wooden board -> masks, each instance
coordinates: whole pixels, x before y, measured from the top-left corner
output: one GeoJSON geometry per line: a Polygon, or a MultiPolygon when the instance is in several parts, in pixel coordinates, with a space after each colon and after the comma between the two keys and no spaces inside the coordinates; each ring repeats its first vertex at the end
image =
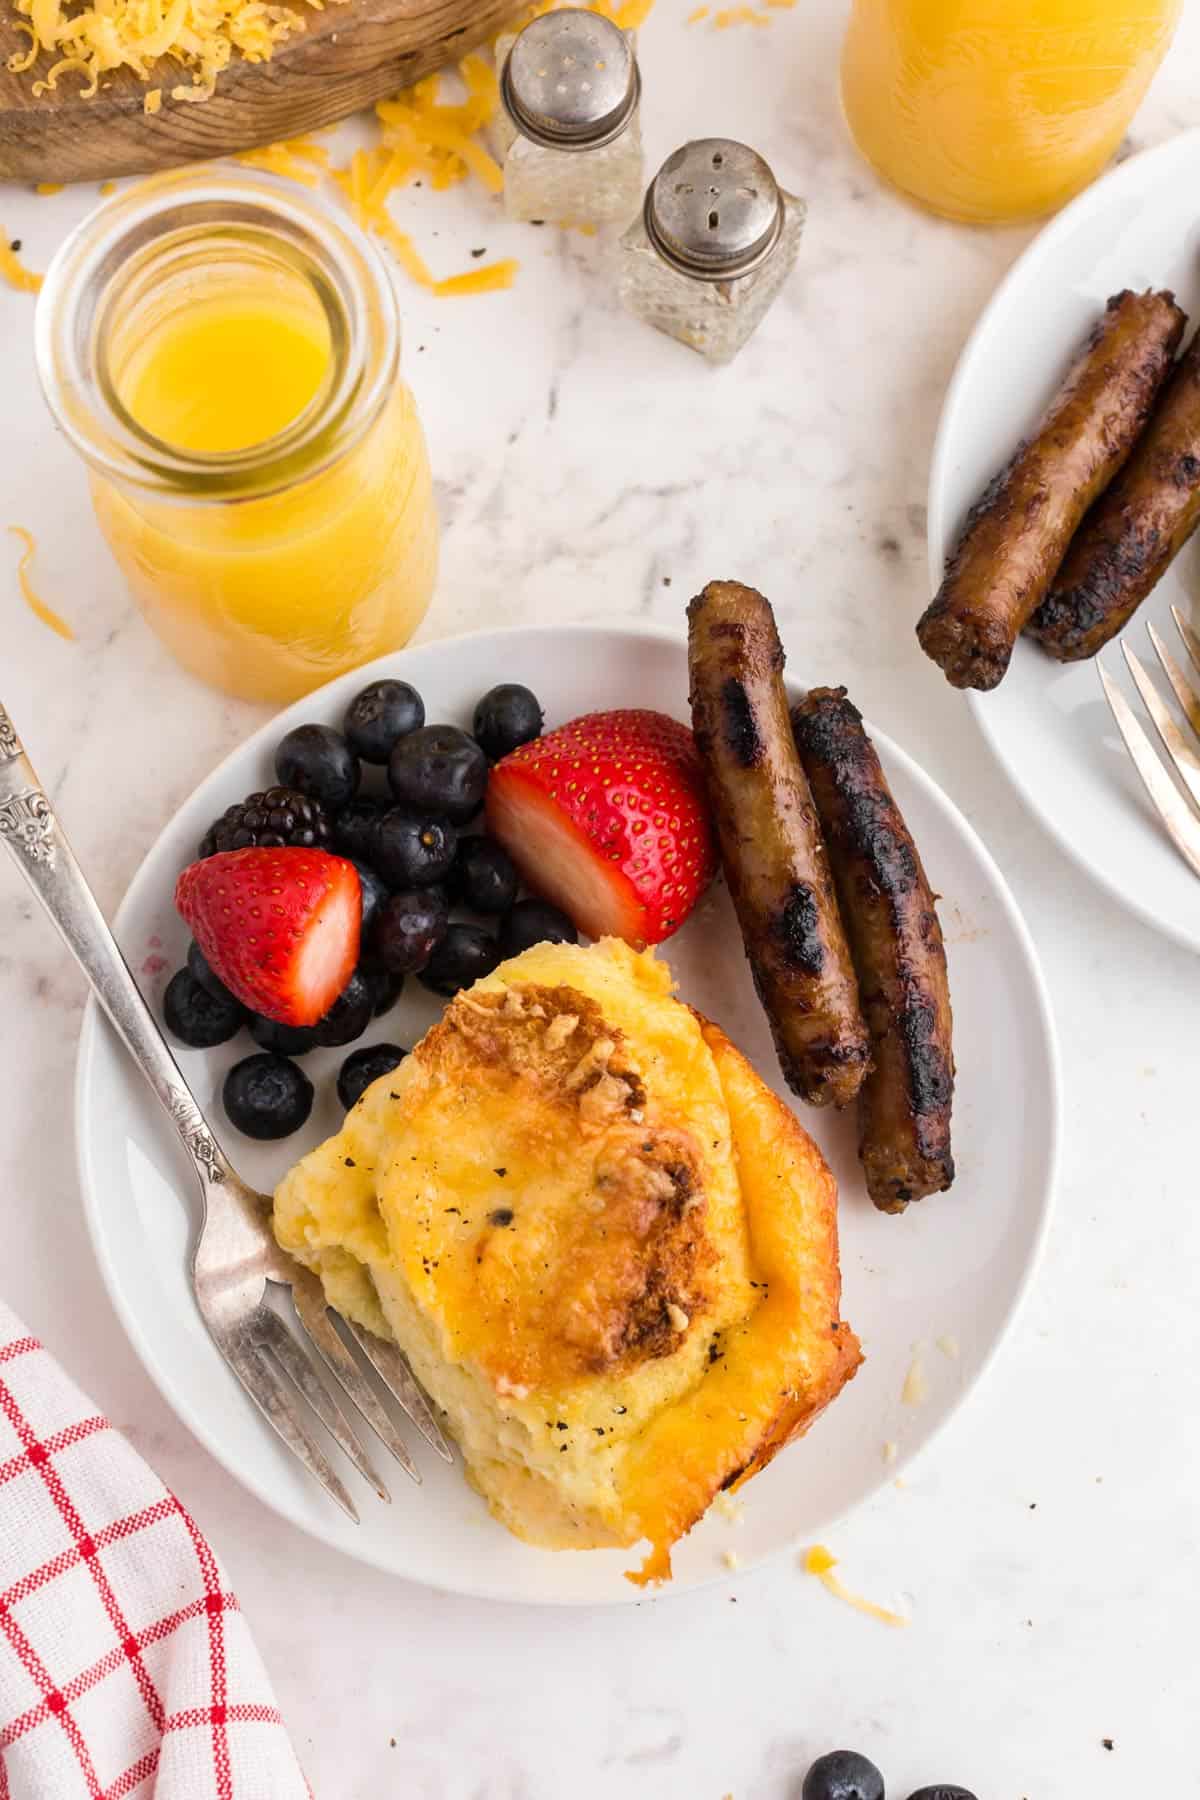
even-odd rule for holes
{"type": "Polygon", "coordinates": [[[91,100],[79,99],[77,78],[66,76],[57,92],[32,97],[33,71],[12,75],[4,65],[9,54],[28,42],[7,23],[0,25],[0,179],[36,182],[87,181],[153,171],[295,136],[335,121],[394,92],[476,46],[516,10],[512,0],[333,0],[320,12],[303,7],[304,29],[278,46],[270,63],[250,64],[235,57],[210,99],[202,103],[172,102],[169,89],[189,76],[164,63],[162,112],[150,118],[143,111],[146,85],[122,70],[91,100]]]}

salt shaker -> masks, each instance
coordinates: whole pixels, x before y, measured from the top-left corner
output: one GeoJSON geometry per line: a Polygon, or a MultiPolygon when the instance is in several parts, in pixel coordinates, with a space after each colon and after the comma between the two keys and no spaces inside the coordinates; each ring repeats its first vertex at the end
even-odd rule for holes
{"type": "Polygon", "coordinates": [[[506,209],[510,218],[594,226],[607,223],[627,224],[640,207],[643,178],[639,107],[641,86],[634,37],[603,16],[575,7],[538,16],[518,34],[502,36],[495,47],[503,102],[492,123],[493,149],[504,170],[506,209]]]}
{"type": "Polygon", "coordinates": [[[749,147],[729,139],[709,138],[688,143],[667,159],[647,190],[643,211],[620,239],[618,284],[621,299],[631,312],[717,363],[729,362],[756,329],[797,261],[806,208],[803,201],[780,189],[768,163],[749,147]]]}

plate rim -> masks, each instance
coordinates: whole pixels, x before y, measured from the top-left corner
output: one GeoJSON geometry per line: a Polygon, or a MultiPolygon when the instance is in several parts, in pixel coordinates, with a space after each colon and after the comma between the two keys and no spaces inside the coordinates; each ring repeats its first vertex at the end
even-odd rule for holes
{"type": "MultiPolygon", "coordinates": [[[[937,593],[951,545],[944,503],[952,433],[957,433],[964,390],[982,356],[982,344],[1013,291],[1028,277],[1030,270],[1068,236],[1077,219],[1126,185],[1141,186],[1140,178],[1151,165],[1194,161],[1200,166],[1200,126],[1193,126],[1114,165],[1044,224],[1021,252],[987,299],[962,347],[942,403],[932,451],[927,492],[927,551],[931,591],[937,593]]],[[[1063,831],[1043,803],[1038,786],[1026,782],[1004,755],[994,724],[988,719],[988,694],[968,689],[964,698],[992,758],[1016,794],[1071,862],[1118,904],[1168,940],[1200,954],[1200,923],[1193,930],[1126,890],[1063,831]]]]}
{"type": "MultiPolygon", "coordinates": [[[[109,1302],[140,1364],[179,1424],[200,1443],[216,1463],[277,1517],[334,1551],[390,1577],[437,1591],[490,1602],[558,1607],[612,1607],[681,1597],[729,1579],[718,1566],[711,1575],[668,1586],[649,1596],[639,1589],[585,1598],[570,1594],[514,1595],[510,1586],[473,1579],[454,1584],[428,1574],[399,1571],[373,1551],[369,1538],[354,1548],[326,1534],[318,1516],[300,1516],[254,1472],[235,1461],[189,1399],[180,1377],[157,1362],[134,1309],[125,1305],[115,1258],[110,1260],[100,1216],[106,1203],[98,1174],[93,1171],[94,1142],[86,1129],[86,1093],[93,1065],[103,1046],[126,1055],[89,991],[76,1054],[73,1102],[76,1161],[85,1226],[109,1302]]],[[[1045,1057],[1046,1135],[1045,1169],[1024,1265],[994,1337],[967,1383],[923,1440],[881,1473],[877,1484],[849,1510],[856,1511],[940,1437],[989,1374],[1008,1339],[1041,1269],[1055,1206],[1063,1140],[1063,1091],[1060,1047],[1049,990],[1033,936],[1005,876],[980,835],[950,795],[903,747],[865,721],[872,738],[943,811],[984,868],[1023,958],[1034,997],[1039,1040],[1045,1057]]],[[[652,639],[686,653],[686,636],[671,627],[636,620],[613,624],[586,621],[519,625],[458,633],[394,651],[339,676],[265,719],[222,758],[185,797],[183,807],[220,780],[230,764],[279,730],[281,722],[317,703],[327,690],[353,678],[367,681],[397,658],[474,639],[515,639],[545,636],[652,639]]],[[[110,924],[119,943],[126,926],[132,894],[145,865],[173,824],[168,818],[138,862],[110,924]]],[[[796,1548],[799,1538],[791,1536],[743,1566],[746,1573],[761,1570],[796,1548]]]]}

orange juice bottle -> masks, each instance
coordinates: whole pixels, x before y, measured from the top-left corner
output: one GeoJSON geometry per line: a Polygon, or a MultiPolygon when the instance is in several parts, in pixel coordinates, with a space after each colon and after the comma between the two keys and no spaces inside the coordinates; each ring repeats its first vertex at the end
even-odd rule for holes
{"type": "Polygon", "coordinates": [[[429,459],[414,400],[399,370],[400,340],[393,289],[375,252],[358,232],[282,186],[216,170],[146,182],[92,216],[63,246],[46,277],[38,312],[38,365],[51,409],[89,466],[93,503],[102,532],[147,620],[184,666],[205,680],[247,699],[281,703],[407,641],[428,608],[436,575],[438,535],[429,459]]]}
{"type": "Polygon", "coordinates": [[[1166,50],[1182,8],[1182,0],[854,0],[842,58],[842,97],[849,126],[861,151],[884,177],[921,204],[952,218],[981,223],[1020,220],[1054,210],[1091,181],[1114,154],[1166,50]]]}

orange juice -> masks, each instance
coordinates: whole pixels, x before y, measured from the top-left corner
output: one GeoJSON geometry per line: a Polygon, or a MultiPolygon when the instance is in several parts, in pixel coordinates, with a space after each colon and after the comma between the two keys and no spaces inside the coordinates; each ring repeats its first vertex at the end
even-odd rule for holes
{"type": "Polygon", "coordinates": [[[842,60],[842,96],[849,127],[861,151],[884,177],[923,205],[953,218],[983,223],[1034,217],[1058,207],[1095,177],[1114,154],[1166,50],[1182,8],[1182,0],[854,0],[842,60]]]}
{"type": "Polygon", "coordinates": [[[100,527],[147,620],[188,670],[245,699],[282,702],[407,641],[428,608],[436,576],[438,537],[430,468],[414,397],[399,374],[399,336],[392,290],[369,245],[307,202],[243,180],[190,176],[146,184],[85,224],[54,261],[39,318],[39,365],[52,407],[90,464],[93,501],[100,527]],[[107,273],[107,287],[89,290],[98,270],[107,273]]]}
{"type": "Polygon", "coordinates": [[[305,306],[299,296],[248,293],[216,295],[182,308],[135,346],[120,379],[121,397],[137,423],[152,436],[187,452],[219,453],[243,450],[276,437],[312,403],[330,364],[331,349],[329,324],[315,300],[305,306]]]}

